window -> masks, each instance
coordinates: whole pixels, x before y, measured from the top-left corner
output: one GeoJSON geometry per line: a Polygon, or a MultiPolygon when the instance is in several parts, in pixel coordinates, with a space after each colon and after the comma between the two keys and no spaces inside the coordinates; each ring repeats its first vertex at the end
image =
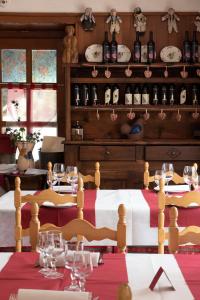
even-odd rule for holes
{"type": "MultiPolygon", "coordinates": [[[[1,84],[0,89],[1,125],[1,132],[4,132],[6,127],[16,128],[17,127],[25,127],[27,132],[31,132],[37,130],[41,130],[41,135],[57,135],[57,55],[57,49],[16,49],[1,49],[1,84]]],[[[38,158],[37,152],[35,151],[34,159],[38,158]]]]}

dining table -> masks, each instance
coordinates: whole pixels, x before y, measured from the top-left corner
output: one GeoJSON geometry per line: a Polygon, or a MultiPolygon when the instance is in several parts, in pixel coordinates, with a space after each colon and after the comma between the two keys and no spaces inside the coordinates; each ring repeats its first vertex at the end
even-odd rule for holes
{"type": "MultiPolygon", "coordinates": [[[[126,240],[128,246],[155,246],[159,243],[157,242],[158,228],[158,201],[157,192],[150,190],[128,189],[120,189],[116,190],[84,190],[84,207],[83,211],[85,219],[89,221],[97,227],[107,227],[116,230],[118,219],[118,208],[121,203],[125,204],[126,212],[127,233],[126,240]]],[[[3,195],[0,200],[0,226],[1,230],[0,241],[0,247],[11,247],[15,245],[14,235],[15,221],[14,191],[10,191],[3,195]]],[[[41,207],[39,216],[41,224],[48,222],[53,222],[58,226],[62,226],[69,221],[77,216],[77,208],[73,205],[71,206],[54,208],[56,207],[48,206],[41,207]]],[[[190,225],[192,219],[193,225],[200,226],[200,221],[199,215],[200,213],[200,208],[198,207],[185,208],[187,209],[181,208],[179,211],[179,224],[181,228],[190,225]]],[[[22,204],[22,224],[23,228],[27,228],[30,220],[30,206],[22,204]]],[[[104,240],[102,241],[94,241],[90,244],[98,246],[116,246],[116,241],[104,240]]],[[[169,224],[168,208],[165,209],[166,216],[166,228],[169,224]]],[[[35,191],[22,191],[22,195],[37,193],[35,191]]],[[[22,245],[29,245],[27,237],[22,245]]]]}
{"type": "MultiPolygon", "coordinates": [[[[87,277],[86,284],[86,290],[92,292],[93,298],[98,296],[100,300],[117,300],[118,290],[121,283],[128,283],[132,293],[132,299],[137,300],[173,300],[178,299],[185,300],[200,299],[200,255],[188,254],[132,254],[134,253],[118,254],[105,254],[102,258],[104,263],[93,268],[93,272],[87,277]],[[150,290],[150,286],[157,273],[160,268],[164,269],[166,276],[162,275],[158,280],[154,288],[150,290]]],[[[63,278],[55,279],[54,280],[46,278],[39,272],[40,268],[35,266],[35,261],[38,260],[39,254],[35,252],[23,252],[19,253],[0,253],[0,300],[9,300],[10,293],[17,293],[19,289],[48,290],[50,294],[52,290],[63,291],[65,286],[69,285],[70,281],[70,274],[69,270],[62,267],[58,268],[59,272],[63,273],[63,278]]]]}

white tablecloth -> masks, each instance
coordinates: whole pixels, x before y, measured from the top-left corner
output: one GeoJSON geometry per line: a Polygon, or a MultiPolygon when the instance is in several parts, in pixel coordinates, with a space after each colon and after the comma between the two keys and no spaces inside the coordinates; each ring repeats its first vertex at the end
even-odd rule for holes
{"type": "MultiPolygon", "coordinates": [[[[165,254],[163,255],[155,254],[126,254],[126,261],[128,276],[129,284],[131,288],[133,295],[133,300],[179,300],[190,300],[194,299],[186,283],[179,267],[173,255],[169,255],[165,254]],[[166,270],[169,277],[175,288],[175,291],[168,290],[169,283],[164,276],[161,276],[158,284],[152,292],[149,288],[149,286],[152,280],[160,266],[161,266],[166,270]]],[[[0,253],[0,271],[9,259],[12,253],[0,253]]]]}
{"type": "MultiPolygon", "coordinates": [[[[118,215],[117,210],[120,203],[124,204],[126,208],[127,236],[127,245],[139,246],[150,245],[157,245],[157,228],[150,227],[150,209],[148,204],[144,198],[141,190],[98,190],[95,205],[96,226],[98,227],[107,226],[116,230],[118,215]]],[[[6,247],[15,245],[14,236],[14,222],[15,218],[14,197],[14,192],[10,191],[2,196],[0,200],[0,226],[1,230],[0,241],[0,247],[6,247]]],[[[95,245],[116,245],[111,241],[104,241],[98,242],[96,241],[91,244],[95,245]]],[[[23,191],[23,194],[32,194],[36,191],[23,191]]],[[[26,241],[23,245],[27,245],[26,241]]]]}

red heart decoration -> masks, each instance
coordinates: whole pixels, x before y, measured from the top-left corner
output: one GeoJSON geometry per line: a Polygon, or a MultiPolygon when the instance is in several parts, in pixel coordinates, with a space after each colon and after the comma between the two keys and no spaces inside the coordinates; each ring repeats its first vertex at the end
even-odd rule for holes
{"type": "Polygon", "coordinates": [[[199,115],[199,113],[197,111],[193,113],[192,114],[193,119],[196,119],[194,120],[198,119],[199,115]]]}
{"type": "Polygon", "coordinates": [[[179,122],[180,122],[182,117],[181,114],[178,113],[176,116],[176,120],[179,122]]]}
{"type": "Polygon", "coordinates": [[[161,111],[158,115],[158,117],[162,120],[164,120],[166,117],[166,113],[162,112],[161,111]]]}
{"type": "Polygon", "coordinates": [[[134,112],[131,112],[127,113],[127,115],[128,119],[133,120],[135,117],[135,113],[134,112]]]}
{"type": "Polygon", "coordinates": [[[164,72],[164,77],[167,78],[168,78],[169,73],[168,72],[166,69],[164,72]]]}
{"type": "Polygon", "coordinates": [[[152,71],[148,70],[145,70],[144,73],[145,78],[151,78],[152,74],[152,71]]]}
{"type": "Polygon", "coordinates": [[[181,77],[185,79],[186,78],[188,77],[188,72],[183,70],[183,71],[180,72],[181,77]]]}
{"type": "Polygon", "coordinates": [[[105,76],[106,78],[110,78],[111,76],[111,72],[108,70],[105,71],[105,76]]]}
{"type": "Polygon", "coordinates": [[[91,74],[92,74],[93,79],[94,78],[98,76],[98,70],[94,69],[91,74]]]}
{"type": "Polygon", "coordinates": [[[115,113],[111,113],[110,117],[111,119],[111,121],[116,121],[118,117],[119,116],[115,113]]]}
{"type": "Polygon", "coordinates": [[[143,116],[144,120],[146,120],[147,121],[150,117],[150,115],[147,111],[146,114],[145,112],[143,116]]]}
{"type": "Polygon", "coordinates": [[[126,70],[125,68],[125,73],[126,77],[131,77],[132,73],[132,70],[128,68],[126,70]]]}

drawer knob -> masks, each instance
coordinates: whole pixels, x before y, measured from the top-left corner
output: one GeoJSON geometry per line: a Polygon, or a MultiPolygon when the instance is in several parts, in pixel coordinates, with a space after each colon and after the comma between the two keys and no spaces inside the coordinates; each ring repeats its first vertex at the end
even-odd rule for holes
{"type": "Polygon", "coordinates": [[[108,155],[110,155],[110,151],[106,150],[105,154],[108,155]]]}
{"type": "Polygon", "coordinates": [[[170,149],[167,153],[170,158],[175,158],[179,156],[180,156],[181,152],[177,149],[170,149]]]}

